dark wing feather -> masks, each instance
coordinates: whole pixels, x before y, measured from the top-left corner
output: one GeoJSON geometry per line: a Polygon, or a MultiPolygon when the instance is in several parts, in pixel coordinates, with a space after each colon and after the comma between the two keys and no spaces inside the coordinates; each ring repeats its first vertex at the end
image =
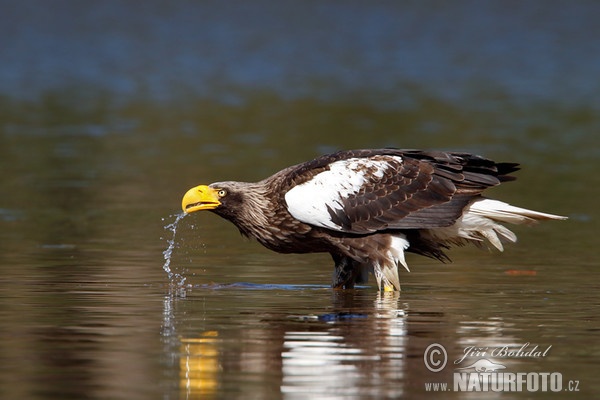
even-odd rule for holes
{"type": "Polygon", "coordinates": [[[284,170],[274,176],[284,192],[295,186],[308,181],[321,172],[326,171],[332,162],[353,158],[375,158],[383,156],[398,156],[402,158],[401,162],[390,158],[383,177],[373,176],[368,179],[358,192],[350,194],[342,199],[342,208],[327,207],[332,222],[341,227],[340,230],[351,233],[365,233],[388,229],[419,229],[449,226],[454,223],[470,200],[489,187],[498,185],[500,182],[515,179],[508,174],[518,169],[517,164],[499,163],[477,156],[466,153],[434,152],[414,150],[380,149],[345,151],[323,156],[311,161],[284,170]]]}

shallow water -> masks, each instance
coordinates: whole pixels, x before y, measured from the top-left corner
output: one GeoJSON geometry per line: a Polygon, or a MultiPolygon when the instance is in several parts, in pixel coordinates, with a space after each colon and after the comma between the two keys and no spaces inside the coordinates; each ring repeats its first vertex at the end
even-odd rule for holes
{"type": "Polygon", "coordinates": [[[0,68],[0,281],[0,397],[8,399],[146,399],[241,398],[245,399],[450,398],[598,398],[600,304],[597,248],[600,144],[600,118],[597,73],[600,63],[594,46],[600,41],[596,2],[572,2],[555,9],[542,2],[473,2],[347,5],[334,2],[270,4],[154,3],[105,2],[92,6],[66,1],[51,9],[35,1],[5,7],[0,28],[8,41],[0,68]],[[407,258],[412,272],[401,271],[402,293],[378,293],[373,282],[349,291],[330,290],[332,264],[328,255],[278,255],[240,237],[234,226],[207,212],[181,217],[180,198],[193,185],[228,179],[258,180],[286,166],[338,148],[382,147],[460,149],[523,165],[517,180],[490,191],[490,196],[527,208],[570,216],[568,220],[514,229],[520,240],[501,253],[462,248],[450,251],[454,263],[446,264],[412,255],[407,258]],[[509,393],[454,391],[455,374],[482,358],[503,366],[506,373],[561,373],[561,394],[527,390],[509,393]],[[435,383],[451,384],[444,394],[429,393],[435,383]],[[538,357],[501,355],[522,348],[538,357]],[[445,368],[432,373],[442,360],[441,349],[448,354],[445,368]],[[455,364],[467,349],[473,352],[463,363],[455,364]]]}

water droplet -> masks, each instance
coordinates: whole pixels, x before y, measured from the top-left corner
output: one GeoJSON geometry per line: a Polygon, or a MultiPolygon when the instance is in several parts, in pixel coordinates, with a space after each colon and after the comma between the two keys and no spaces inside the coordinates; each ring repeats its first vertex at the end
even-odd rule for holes
{"type": "MultiPolygon", "coordinates": [[[[176,247],[175,241],[178,223],[188,214],[184,213],[181,213],[176,215],[176,219],[171,223],[164,226],[164,229],[171,231],[172,235],[171,239],[167,239],[167,248],[163,251],[163,255],[165,262],[163,265],[163,269],[167,274],[169,279],[172,286],[175,286],[179,289],[186,290],[184,288],[186,277],[178,273],[172,271],[171,266],[171,262],[173,251],[176,247]]],[[[179,294],[180,290],[175,291],[179,294]]],[[[173,218],[173,215],[169,216],[173,218]]]]}

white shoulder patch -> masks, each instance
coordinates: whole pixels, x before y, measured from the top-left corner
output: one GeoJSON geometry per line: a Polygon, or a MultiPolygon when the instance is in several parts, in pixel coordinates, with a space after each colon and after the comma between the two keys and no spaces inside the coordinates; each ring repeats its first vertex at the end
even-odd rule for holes
{"type": "Polygon", "coordinates": [[[296,186],[287,192],[285,196],[288,210],[293,217],[305,223],[335,230],[341,230],[341,226],[332,221],[329,209],[338,210],[343,210],[343,199],[360,191],[366,182],[376,182],[382,178],[387,169],[394,168],[403,161],[400,156],[376,156],[371,158],[352,158],[334,162],[329,165],[329,170],[321,172],[305,183],[296,186]]]}

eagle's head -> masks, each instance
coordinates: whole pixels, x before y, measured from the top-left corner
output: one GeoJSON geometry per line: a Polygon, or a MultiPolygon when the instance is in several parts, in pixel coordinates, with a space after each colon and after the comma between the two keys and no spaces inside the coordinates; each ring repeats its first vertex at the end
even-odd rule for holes
{"type": "Polygon", "coordinates": [[[188,190],[185,194],[182,200],[182,208],[185,213],[190,213],[203,210],[213,210],[221,206],[223,198],[228,194],[227,189],[219,187],[214,184],[209,185],[199,185],[188,190]]]}
{"type": "Polygon", "coordinates": [[[265,188],[260,184],[253,184],[244,182],[227,181],[213,183],[209,185],[199,185],[188,190],[182,198],[182,208],[185,213],[192,213],[197,211],[208,210],[234,223],[244,235],[257,236],[252,227],[264,227],[270,225],[266,215],[271,207],[264,193],[265,188]]]}

